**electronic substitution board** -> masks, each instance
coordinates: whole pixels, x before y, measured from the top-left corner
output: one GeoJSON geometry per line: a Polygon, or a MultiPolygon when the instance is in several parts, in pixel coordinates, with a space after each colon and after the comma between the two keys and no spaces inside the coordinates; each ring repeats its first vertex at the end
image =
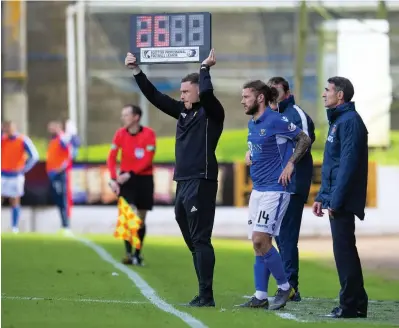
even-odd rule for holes
{"type": "Polygon", "coordinates": [[[208,57],[211,47],[211,14],[207,12],[195,12],[191,13],[173,13],[151,14],[136,14],[131,16],[131,30],[130,51],[136,56],[138,64],[169,63],[196,63],[201,62],[208,57]]]}

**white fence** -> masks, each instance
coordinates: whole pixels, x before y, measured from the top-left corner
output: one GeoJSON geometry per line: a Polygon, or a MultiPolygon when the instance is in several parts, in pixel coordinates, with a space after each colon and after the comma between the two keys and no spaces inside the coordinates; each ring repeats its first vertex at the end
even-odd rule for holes
{"type": "MultiPolygon", "coordinates": [[[[377,167],[377,208],[366,209],[366,219],[362,222],[357,219],[357,236],[370,235],[399,234],[399,216],[396,205],[399,201],[399,167],[377,167]]],[[[97,206],[74,207],[71,222],[72,230],[77,233],[106,233],[111,235],[115,226],[117,213],[117,207],[97,206]]],[[[216,213],[213,237],[240,238],[247,238],[247,208],[218,207],[216,213]]],[[[45,208],[23,208],[20,226],[20,231],[35,231],[43,233],[54,233],[60,228],[60,220],[58,211],[52,207],[45,208]]],[[[147,220],[147,230],[150,235],[171,236],[180,236],[180,231],[175,221],[173,207],[155,207],[153,211],[148,214],[147,220]]],[[[321,218],[313,216],[311,209],[307,207],[304,211],[301,232],[301,237],[329,236],[330,232],[328,216],[321,218]]],[[[2,212],[2,231],[10,231],[10,210],[6,207],[2,212]]]]}

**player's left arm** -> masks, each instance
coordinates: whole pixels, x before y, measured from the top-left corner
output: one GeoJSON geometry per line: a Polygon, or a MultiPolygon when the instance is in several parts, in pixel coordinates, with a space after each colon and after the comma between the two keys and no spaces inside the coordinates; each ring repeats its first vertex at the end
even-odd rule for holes
{"type": "Polygon", "coordinates": [[[26,173],[32,169],[39,160],[39,155],[37,149],[30,138],[26,136],[24,136],[24,147],[26,154],[27,152],[28,158],[26,162],[25,161],[25,166],[23,172],[26,173]]]}
{"type": "Polygon", "coordinates": [[[288,139],[295,141],[295,147],[294,152],[288,161],[280,176],[278,180],[279,183],[282,183],[283,186],[287,186],[291,181],[291,177],[293,173],[295,166],[305,154],[307,150],[311,144],[311,140],[309,136],[294,124],[281,119],[276,121],[275,126],[277,131],[276,135],[280,137],[284,137],[288,139]]]}
{"type": "Polygon", "coordinates": [[[354,174],[358,167],[359,161],[358,150],[363,149],[364,141],[366,137],[366,132],[360,121],[356,119],[352,119],[346,121],[339,126],[338,125],[337,134],[341,144],[341,154],[339,168],[336,180],[336,187],[331,197],[330,208],[334,211],[339,211],[342,207],[344,203],[344,200],[350,190],[351,184],[352,186],[354,174]]]}
{"type": "Polygon", "coordinates": [[[289,162],[293,163],[294,165],[298,163],[300,160],[305,154],[307,150],[311,145],[312,142],[310,137],[305,133],[302,131],[300,131],[293,140],[296,142],[295,148],[293,154],[289,160],[289,162]]]}
{"type": "Polygon", "coordinates": [[[215,56],[214,49],[212,49],[208,57],[203,62],[200,69],[199,80],[199,91],[200,101],[208,117],[219,123],[223,123],[225,118],[225,112],[223,107],[219,101],[214,94],[214,89],[211,80],[210,72],[210,68],[216,64],[216,60],[215,56]]]}
{"type": "Polygon", "coordinates": [[[288,162],[294,164],[294,165],[298,163],[300,159],[304,156],[307,150],[311,144],[311,139],[304,131],[297,127],[294,123],[288,122],[283,119],[279,120],[276,120],[274,126],[276,130],[276,134],[277,136],[289,139],[295,142],[295,147],[294,152],[290,158],[288,162]]]}
{"type": "Polygon", "coordinates": [[[200,93],[200,101],[208,117],[222,123],[224,122],[225,112],[223,107],[220,102],[215,95],[208,67],[203,66],[200,70],[200,79],[199,83],[200,93]]]}
{"type": "Polygon", "coordinates": [[[156,136],[154,131],[152,130],[148,130],[148,133],[146,145],[145,144],[144,154],[143,158],[139,160],[135,170],[136,171],[130,172],[134,174],[139,174],[150,167],[151,167],[155,155],[156,147],[156,136]]]}

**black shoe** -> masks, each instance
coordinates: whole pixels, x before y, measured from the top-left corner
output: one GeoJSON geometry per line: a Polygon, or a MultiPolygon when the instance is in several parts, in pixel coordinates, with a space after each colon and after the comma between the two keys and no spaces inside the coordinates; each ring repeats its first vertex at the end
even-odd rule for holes
{"type": "Polygon", "coordinates": [[[286,304],[293,292],[293,289],[290,287],[289,289],[285,291],[279,288],[277,291],[273,301],[269,308],[271,310],[278,310],[284,307],[285,307],[286,304]]]}
{"type": "Polygon", "coordinates": [[[131,255],[127,255],[122,259],[122,263],[126,265],[130,265],[133,264],[132,256],[131,255]]]}
{"type": "Polygon", "coordinates": [[[199,301],[196,306],[199,307],[215,307],[215,302],[213,298],[204,298],[200,297],[199,301]]]}
{"type": "Polygon", "coordinates": [[[250,300],[245,303],[236,306],[239,306],[237,307],[252,308],[261,308],[268,309],[269,307],[269,302],[267,298],[263,300],[258,300],[254,295],[250,300]]]}
{"type": "Polygon", "coordinates": [[[326,317],[338,319],[341,318],[366,318],[368,314],[360,311],[348,311],[344,310],[340,307],[337,307],[333,309],[330,314],[327,314],[326,317]]]}
{"type": "Polygon", "coordinates": [[[293,291],[290,296],[289,299],[289,301],[296,302],[300,302],[301,300],[301,296],[299,291],[293,289],[293,291]]]}
{"type": "Polygon", "coordinates": [[[187,306],[196,307],[215,307],[215,302],[213,298],[204,298],[197,295],[187,304],[187,306]]]}
{"type": "Polygon", "coordinates": [[[360,318],[367,318],[367,310],[363,311],[357,310],[357,317],[360,318]]]}
{"type": "Polygon", "coordinates": [[[199,303],[200,299],[200,298],[197,294],[188,304],[188,306],[195,306],[199,303]]]}
{"type": "Polygon", "coordinates": [[[144,266],[143,258],[141,256],[135,255],[132,258],[132,264],[138,266],[144,266]]]}

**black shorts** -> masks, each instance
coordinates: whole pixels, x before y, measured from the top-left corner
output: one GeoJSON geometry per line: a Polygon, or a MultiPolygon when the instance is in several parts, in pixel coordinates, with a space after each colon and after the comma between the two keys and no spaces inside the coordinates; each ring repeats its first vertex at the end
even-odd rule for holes
{"type": "Polygon", "coordinates": [[[154,201],[154,197],[153,196],[154,192],[154,188],[153,175],[134,175],[126,182],[120,186],[120,196],[124,197],[128,203],[136,206],[138,210],[152,210],[154,201]]]}

